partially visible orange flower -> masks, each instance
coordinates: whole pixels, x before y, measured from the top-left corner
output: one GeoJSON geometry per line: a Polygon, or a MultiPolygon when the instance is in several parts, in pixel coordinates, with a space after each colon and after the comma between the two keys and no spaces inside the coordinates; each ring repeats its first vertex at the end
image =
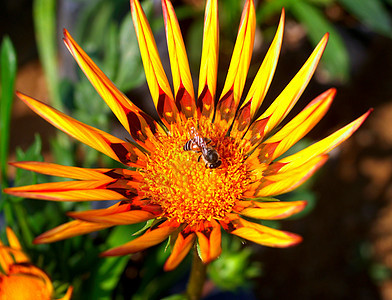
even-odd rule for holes
{"type": "Polygon", "coordinates": [[[131,0],[131,11],[150,92],[162,123],[157,123],[122,94],[65,30],[64,35],[65,44],[92,84],[108,105],[135,142],[128,142],[82,123],[22,93],[17,94],[33,110],[55,126],[73,137],[124,164],[126,168],[104,169],[86,169],[39,162],[17,162],[14,166],[45,174],[76,179],[72,181],[41,184],[7,189],[7,193],[23,197],[60,201],[118,200],[117,204],[105,209],[68,213],[75,220],[48,231],[36,238],[35,243],[48,243],[118,225],[130,224],[153,220],[145,234],[119,247],[106,251],[103,255],[112,256],[133,253],[158,244],[170,237],[172,242],[172,252],[165,265],[165,270],[171,270],[179,264],[197,241],[202,262],[209,263],[221,254],[221,227],[229,233],[265,246],[286,247],[299,243],[302,239],[298,235],[270,228],[244,218],[271,220],[286,218],[302,210],[307,205],[305,201],[286,202],[272,201],[270,197],[291,191],[307,180],[328,158],[327,154],[354,133],[366,118],[369,112],[326,138],[292,155],[280,159],[284,153],[310,131],[326,113],[335,95],[335,89],[328,90],[309,103],[299,114],[281,128],[277,128],[296,103],[310,80],[325,48],[328,38],[326,34],[300,70],[272,104],[258,117],[258,112],[271,83],[276,67],[283,38],[284,10],[275,37],[246,96],[240,106],[253,48],[256,23],[254,1],[246,0],[237,37],[224,87],[215,106],[219,44],[217,0],[207,0],[206,6],[202,54],[197,95],[195,94],[184,43],[174,10],[169,0],[162,0],[162,4],[173,82],[174,96],[163,68],[152,32],[138,0],[131,0]]]}
{"type": "MultiPolygon", "coordinates": [[[[23,251],[17,238],[13,231],[8,227],[6,230],[9,246],[4,245],[0,240],[0,300],[20,300],[33,299],[48,300],[53,299],[54,293],[52,284],[46,273],[32,264],[29,259],[23,251]]],[[[72,292],[72,287],[69,287],[64,297],[58,300],[70,300],[72,292]]]]}

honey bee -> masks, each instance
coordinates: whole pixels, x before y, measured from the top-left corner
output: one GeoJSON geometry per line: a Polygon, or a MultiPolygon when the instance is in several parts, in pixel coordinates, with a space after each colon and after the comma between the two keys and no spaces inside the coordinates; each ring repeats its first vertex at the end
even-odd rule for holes
{"type": "Polygon", "coordinates": [[[202,152],[198,159],[199,162],[202,157],[206,167],[213,169],[214,168],[218,168],[222,163],[222,162],[218,153],[213,147],[208,145],[212,141],[209,138],[201,137],[195,129],[191,127],[191,135],[194,137],[189,140],[186,143],[183,147],[184,151],[189,151],[202,152]]]}

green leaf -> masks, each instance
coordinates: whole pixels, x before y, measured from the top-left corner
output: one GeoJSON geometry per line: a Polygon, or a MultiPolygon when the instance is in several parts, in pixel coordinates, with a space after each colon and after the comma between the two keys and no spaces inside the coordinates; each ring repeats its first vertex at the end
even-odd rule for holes
{"type": "MultiPolygon", "coordinates": [[[[85,290],[85,297],[81,297],[84,299],[111,299],[111,295],[114,289],[117,285],[123,271],[129,259],[128,255],[127,256],[115,257],[102,258],[94,267],[94,269],[91,273],[92,277],[89,279],[88,284],[89,289],[85,290]]],[[[106,240],[105,247],[107,249],[123,244],[132,240],[131,233],[138,229],[140,227],[139,223],[134,225],[122,226],[117,226],[112,229],[109,236],[106,240]]]]}
{"type": "Polygon", "coordinates": [[[174,294],[176,295],[172,295],[167,297],[162,298],[162,300],[188,300],[188,297],[186,295],[182,294],[174,294]]]}
{"type": "Polygon", "coordinates": [[[193,72],[190,73],[196,74],[199,72],[199,68],[201,59],[202,46],[203,34],[203,21],[200,17],[198,20],[192,23],[189,29],[189,33],[187,36],[186,47],[187,45],[187,52],[190,64],[190,68],[193,72]],[[193,66],[195,70],[192,70],[193,66]]]}
{"type": "Polygon", "coordinates": [[[380,0],[340,0],[338,1],[352,14],[357,17],[358,20],[366,25],[371,29],[376,32],[384,35],[391,38],[392,36],[392,21],[388,11],[380,0]]]}
{"type": "Polygon", "coordinates": [[[99,53],[104,47],[105,40],[108,33],[110,29],[108,25],[112,22],[113,18],[114,9],[115,1],[104,1],[100,0],[98,1],[91,2],[91,5],[87,5],[85,10],[82,13],[80,18],[77,23],[76,33],[75,37],[80,41],[84,41],[81,45],[87,53],[99,53]]]}
{"type": "Polygon", "coordinates": [[[338,81],[344,81],[348,79],[349,71],[349,58],[347,50],[340,36],[329,21],[324,16],[317,8],[301,0],[292,1],[289,8],[292,13],[307,29],[309,38],[315,47],[325,33],[329,32],[329,41],[323,56],[322,61],[331,78],[338,81]]]}
{"type": "Polygon", "coordinates": [[[260,5],[260,7],[257,11],[256,15],[256,19],[258,23],[263,22],[264,20],[281,13],[283,6],[287,9],[292,1],[293,0],[276,0],[274,1],[263,1],[260,5]]]}
{"type": "Polygon", "coordinates": [[[37,44],[40,60],[43,66],[50,96],[51,105],[57,109],[62,110],[63,108],[59,91],[59,84],[57,60],[57,53],[56,10],[56,0],[35,0],[33,4],[33,15],[36,37],[37,44]]]}
{"type": "MultiPolygon", "coordinates": [[[[35,139],[32,145],[25,151],[19,148],[16,149],[16,157],[17,161],[43,161],[43,157],[41,153],[42,147],[42,142],[40,136],[36,133],[35,139]]],[[[37,183],[37,173],[18,168],[16,172],[15,181],[15,186],[31,185],[37,183]]]]}
{"type": "Polygon", "coordinates": [[[4,188],[8,185],[7,180],[7,165],[9,146],[10,124],[12,104],[13,102],[15,81],[17,65],[17,60],[15,50],[9,37],[5,37],[2,42],[0,51],[0,66],[1,70],[0,77],[1,90],[0,113],[0,164],[1,168],[0,169],[1,187],[4,188]]]}
{"type": "Polygon", "coordinates": [[[249,287],[253,278],[259,276],[261,272],[260,266],[251,260],[252,252],[252,248],[248,247],[244,248],[242,247],[240,239],[231,235],[223,234],[222,237],[222,253],[220,257],[209,265],[208,272],[209,277],[214,283],[218,287],[223,290],[235,291],[244,288],[249,287]]]}
{"type": "MultiPolygon", "coordinates": [[[[120,27],[119,40],[117,47],[119,47],[119,59],[118,70],[114,82],[120,90],[125,91],[129,90],[142,84],[145,80],[145,73],[141,70],[143,70],[143,66],[139,52],[139,48],[131,17],[129,13],[124,19],[120,27]]],[[[149,14],[148,10],[146,13],[149,14]]]]}
{"type": "MultiPolygon", "coordinates": [[[[9,226],[13,225],[14,228],[19,227],[21,230],[22,236],[25,244],[31,243],[33,236],[29,224],[30,216],[27,212],[25,205],[21,201],[25,199],[18,197],[9,197],[10,201],[5,202],[1,202],[2,206],[4,203],[4,210],[6,222],[9,226]]],[[[42,143],[39,135],[36,135],[34,143],[24,152],[19,148],[17,149],[16,154],[17,161],[42,161],[43,159],[41,153],[42,143]]],[[[38,176],[44,176],[33,172],[21,169],[17,169],[14,184],[16,186],[29,185],[37,183],[38,176]]]]}
{"type": "MultiPolygon", "coordinates": [[[[57,53],[57,37],[56,6],[57,0],[34,0],[33,5],[33,17],[38,51],[41,63],[42,63],[49,92],[50,98],[50,105],[61,111],[64,111],[64,106],[61,100],[60,89],[60,82],[58,74],[57,53]]],[[[71,145],[70,141],[64,133],[58,133],[56,138],[63,149],[63,153],[70,153],[71,145]]],[[[70,155],[61,155],[55,156],[57,162],[62,163],[71,161],[70,155]]]]}
{"type": "Polygon", "coordinates": [[[327,6],[327,5],[331,5],[336,1],[334,0],[307,0],[307,2],[318,5],[327,6]]]}

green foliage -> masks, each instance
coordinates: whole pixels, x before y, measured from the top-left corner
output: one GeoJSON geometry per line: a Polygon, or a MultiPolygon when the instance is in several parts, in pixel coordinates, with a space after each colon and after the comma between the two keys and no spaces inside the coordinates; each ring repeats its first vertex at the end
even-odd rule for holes
{"type": "Polygon", "coordinates": [[[226,234],[222,234],[222,253],[219,258],[211,263],[208,269],[208,274],[216,286],[223,290],[235,291],[241,288],[250,287],[251,279],[261,275],[261,268],[259,264],[251,261],[251,257],[253,252],[249,247],[244,248],[238,238],[226,234]]]}
{"type": "Polygon", "coordinates": [[[370,28],[368,29],[391,38],[392,26],[392,21],[387,9],[381,0],[307,0],[271,0],[262,2],[257,12],[257,19],[260,23],[280,13],[283,6],[290,17],[293,16],[296,20],[306,28],[308,37],[314,47],[325,33],[329,32],[329,42],[322,59],[323,67],[327,70],[330,80],[344,82],[348,80],[350,75],[350,61],[347,49],[339,32],[335,29],[335,25],[328,19],[324,12],[324,8],[334,5],[340,4],[361,23],[370,28]]]}
{"type": "Polygon", "coordinates": [[[59,76],[57,60],[57,50],[56,41],[57,37],[56,30],[56,0],[34,0],[33,9],[34,21],[37,44],[41,62],[43,66],[52,105],[61,110],[63,106],[60,99],[59,88],[59,76]]]}
{"type": "Polygon", "coordinates": [[[362,24],[362,22],[366,25],[372,30],[376,32],[384,35],[390,38],[392,37],[392,20],[388,11],[381,0],[338,0],[347,10],[350,13],[358,19],[362,24]]]}
{"type": "Polygon", "coordinates": [[[2,42],[0,52],[0,86],[1,90],[0,105],[0,133],[1,131],[0,140],[0,177],[1,179],[0,186],[4,188],[8,185],[7,178],[7,165],[9,145],[10,125],[11,112],[14,95],[14,89],[16,73],[17,60],[15,51],[11,41],[8,37],[5,37],[2,42]]]}
{"type": "MultiPolygon", "coordinates": [[[[126,255],[121,257],[115,257],[101,258],[92,265],[91,276],[87,282],[83,286],[82,290],[79,294],[81,299],[110,299],[111,295],[116,287],[123,271],[129,259],[126,255]]],[[[127,226],[118,226],[114,228],[106,238],[105,249],[111,248],[130,241],[132,240],[131,233],[134,232],[140,225],[129,225],[127,226]]]]}
{"type": "Polygon", "coordinates": [[[162,298],[162,300],[188,300],[188,297],[184,295],[180,294],[175,294],[177,295],[170,295],[172,296],[162,298]]]}
{"type": "MultiPolygon", "coordinates": [[[[20,228],[21,234],[25,244],[30,245],[33,238],[31,223],[34,219],[32,215],[28,214],[26,206],[21,202],[25,199],[18,197],[12,197],[8,196],[4,202],[4,213],[7,225],[14,229],[20,228]]],[[[17,161],[25,160],[28,161],[42,161],[41,149],[42,145],[40,136],[36,134],[34,142],[25,152],[19,148],[17,149],[16,154],[17,161]]],[[[14,184],[18,186],[35,184],[42,182],[42,175],[36,174],[22,169],[18,169],[14,179],[14,184]]]]}
{"type": "MultiPolygon", "coordinates": [[[[115,54],[118,59],[118,69],[114,81],[120,89],[126,91],[145,83],[145,73],[140,71],[143,67],[135,32],[130,14],[127,14],[120,27],[118,40],[116,50],[119,52],[115,54]]],[[[150,4],[147,13],[152,8],[150,4]]]]}
{"type": "Polygon", "coordinates": [[[345,46],[340,36],[333,26],[317,8],[309,4],[305,1],[298,0],[293,2],[290,9],[294,16],[301,21],[308,31],[308,35],[313,45],[317,44],[325,33],[329,32],[329,40],[321,61],[324,63],[324,67],[329,71],[331,77],[336,80],[344,82],[348,79],[350,63],[348,54],[345,46]]]}

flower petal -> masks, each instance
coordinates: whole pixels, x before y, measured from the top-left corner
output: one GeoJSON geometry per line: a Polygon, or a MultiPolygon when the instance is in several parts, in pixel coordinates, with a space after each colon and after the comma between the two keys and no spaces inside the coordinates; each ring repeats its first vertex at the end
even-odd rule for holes
{"type": "Polygon", "coordinates": [[[240,137],[245,133],[262,103],[269,88],[276,69],[282,43],[284,28],[285,11],[282,9],[279,25],[276,34],[254,80],[245,100],[242,104],[235,119],[231,133],[231,137],[240,137]]]}
{"type": "Polygon", "coordinates": [[[101,254],[101,256],[115,256],[126,255],[132,253],[138,252],[150,247],[158,244],[165,240],[171,233],[178,229],[178,227],[166,226],[166,222],[157,227],[149,230],[141,236],[123,245],[106,251],[101,254]]]}
{"type": "Polygon", "coordinates": [[[216,90],[217,74],[218,65],[219,45],[219,33],[218,10],[217,0],[207,0],[205,11],[202,51],[199,78],[198,98],[197,105],[199,118],[202,116],[212,121],[214,110],[214,103],[216,90]]]}
{"type": "Polygon", "coordinates": [[[327,153],[339,145],[348,138],[358,129],[368,116],[372,110],[370,110],[354,121],[320,141],[290,156],[284,158],[276,162],[277,165],[282,164],[286,164],[280,168],[278,172],[286,172],[297,168],[313,158],[327,153]]]}
{"type": "Polygon", "coordinates": [[[244,193],[244,197],[264,197],[282,194],[293,190],[302,184],[307,180],[325,163],[328,158],[329,157],[326,155],[316,157],[304,164],[295,169],[288,172],[284,172],[263,177],[259,182],[256,182],[250,185],[249,190],[244,193]]]}
{"type": "Polygon", "coordinates": [[[196,231],[200,248],[200,253],[202,261],[206,264],[216,259],[221,253],[221,231],[220,226],[217,222],[213,220],[210,226],[206,224],[204,231],[196,231]]]}
{"type": "Polygon", "coordinates": [[[167,41],[174,87],[175,95],[175,100],[178,110],[184,114],[186,118],[194,117],[195,115],[196,109],[192,79],[189,67],[189,64],[179,24],[172,5],[169,0],[162,0],[162,6],[166,32],[167,41]]]}
{"type": "Polygon", "coordinates": [[[328,33],[321,40],[311,55],[300,70],[281,93],[269,107],[250,127],[244,138],[249,140],[253,146],[258,143],[280,123],[290,111],[304,91],[316,68],[328,41],[328,33]]]}
{"type": "MultiPolygon", "coordinates": [[[[6,227],[6,232],[9,246],[5,246],[0,239],[0,268],[7,274],[11,266],[15,263],[25,263],[29,262],[29,259],[25,253],[24,253],[18,240],[11,228],[6,227]]],[[[1,272],[0,275],[1,278],[1,272]]]]}
{"type": "Polygon", "coordinates": [[[301,211],[306,207],[307,203],[306,201],[277,202],[268,202],[246,201],[242,201],[241,205],[247,205],[243,210],[239,209],[238,213],[244,216],[257,219],[272,220],[277,220],[286,218],[291,216],[301,211]]]}
{"type": "Polygon", "coordinates": [[[97,66],[74,40],[67,30],[64,29],[64,41],[68,49],[93,86],[105,101],[124,127],[131,135],[139,145],[148,149],[153,149],[153,145],[151,143],[151,139],[154,139],[154,134],[158,131],[162,130],[151,117],[144,113],[136,106],[120,91],[117,88],[97,66]]]}
{"type": "Polygon", "coordinates": [[[217,104],[215,121],[221,128],[228,129],[233,119],[240,100],[242,95],[251,59],[253,48],[256,23],[254,1],[252,0],[247,0],[244,7],[239,29],[235,46],[233,52],[226,80],[219,100],[217,104]]]}
{"type": "MultiPolygon", "coordinates": [[[[113,180],[108,181],[74,181],[56,182],[16,187],[4,189],[4,192],[12,195],[26,198],[30,198],[54,201],[83,201],[116,200],[125,200],[129,199],[122,194],[115,191],[107,189],[107,185],[113,180]]],[[[137,194],[137,189],[131,190],[137,194]]]]}
{"type": "Polygon", "coordinates": [[[16,250],[21,250],[22,248],[20,243],[18,239],[15,234],[10,227],[7,227],[6,229],[6,233],[7,237],[10,247],[16,250]]]}
{"type": "Polygon", "coordinates": [[[66,294],[61,298],[57,300],[70,300],[73,292],[73,287],[71,286],[69,287],[68,288],[66,294]]]}
{"type": "Polygon", "coordinates": [[[169,83],[162,65],[161,61],[154,38],[146,17],[138,0],[130,0],[132,17],[143,63],[147,81],[153,101],[159,115],[166,124],[167,125],[176,122],[179,116],[177,108],[175,104],[169,83]]]}
{"type": "Polygon", "coordinates": [[[120,206],[111,207],[103,209],[92,210],[80,212],[70,212],[66,214],[73,218],[81,220],[88,222],[99,223],[105,223],[113,225],[121,225],[134,224],[147,221],[156,217],[157,216],[147,211],[139,210],[134,210],[130,208],[130,205],[118,205],[120,206]]]}
{"type": "Polygon", "coordinates": [[[195,238],[197,236],[193,233],[188,234],[184,238],[184,234],[180,231],[177,238],[171,253],[169,257],[166,261],[164,266],[164,270],[166,271],[170,271],[176,268],[186,256],[194,244],[195,238]]]}
{"type": "Polygon", "coordinates": [[[18,162],[10,163],[12,166],[48,175],[69,178],[83,180],[109,180],[112,178],[103,173],[108,172],[112,169],[91,169],[75,167],[67,166],[60,165],[51,163],[30,161],[25,161],[23,162],[18,162]]]}
{"type": "Polygon", "coordinates": [[[288,150],[314,127],[327,112],[331,104],[336,93],[336,89],[330,89],[315,99],[303,110],[280,130],[275,134],[259,146],[256,152],[250,156],[259,154],[258,160],[264,163],[268,163],[276,159],[288,150]]]}
{"type": "Polygon", "coordinates": [[[76,139],[114,159],[130,166],[139,167],[144,167],[146,162],[142,160],[145,156],[138,148],[98,129],[94,128],[76,120],[56,110],[41,102],[19,92],[16,92],[17,96],[22,100],[34,111],[53,125],[76,139]]]}
{"type": "Polygon", "coordinates": [[[67,223],[63,224],[48,231],[40,235],[34,239],[33,243],[36,244],[50,243],[69,238],[81,235],[111,227],[111,224],[98,223],[94,223],[77,220],[74,220],[67,223]]]}
{"type": "Polygon", "coordinates": [[[251,222],[239,218],[235,224],[235,229],[230,232],[230,233],[251,241],[265,246],[283,248],[293,246],[301,242],[302,238],[295,234],[284,231],[274,229],[258,224],[251,222]]]}

